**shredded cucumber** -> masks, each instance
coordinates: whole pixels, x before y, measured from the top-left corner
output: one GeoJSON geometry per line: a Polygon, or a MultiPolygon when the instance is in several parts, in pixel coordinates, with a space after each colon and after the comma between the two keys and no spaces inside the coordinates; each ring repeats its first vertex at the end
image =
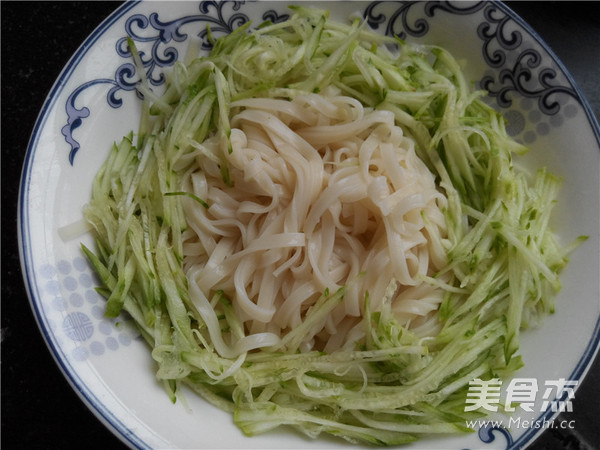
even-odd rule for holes
{"type": "MultiPolygon", "coordinates": [[[[457,61],[441,47],[414,46],[371,32],[357,21],[347,25],[331,21],[325,11],[294,6],[290,20],[280,24],[264,23],[251,33],[248,24],[215,41],[212,52],[186,66],[178,63],[170,74],[164,96],[145,102],[136,142],[131,134],[114,147],[94,181],[92,198],[84,213],[98,238],[96,250],[83,249],[104,284],[97,290],[107,297],[106,316],[115,318],[124,310],[134,319],[152,350],[158,377],[174,402],[183,383],[216,406],[232,413],[234,422],[249,436],[287,424],[312,437],[326,432],[352,441],[383,445],[405,444],[423,435],[469,432],[464,421],[480,413],[463,411],[468,382],[475,378],[507,377],[522,365],[518,351],[520,330],[554,311],[553,296],[560,287],[558,273],[567,263],[567,253],[549,227],[550,211],[556,200],[560,180],[542,169],[532,178],[513,167],[512,158],[528,150],[507,135],[503,118],[480,99],[485,93],[471,91],[457,61]],[[331,84],[370,107],[394,112],[397,124],[416,141],[419,155],[437,177],[438,186],[449,199],[446,215],[449,243],[447,269],[455,282],[451,286],[432,278],[448,291],[437,316],[444,326],[438,335],[422,340],[398,324],[388,308],[363,317],[367,338],[353,351],[299,353],[297,335],[320,319],[343,298],[343,290],[324,293],[301,327],[291,332],[277,349],[250,353],[230,359],[219,356],[196,306],[191,302],[182,265],[182,232],[186,226],[181,204],[190,195],[202,208],[208,206],[204,200],[181,191],[180,180],[189,163],[186,156],[200,149],[205,139],[217,135],[224,142],[223,149],[230,152],[229,102],[251,97],[292,98],[300,93],[319,92],[331,84]]],[[[210,301],[220,317],[218,325],[242,338],[246,330],[232,312],[229,300],[222,295],[210,301]]],[[[219,160],[224,181],[233,184],[224,157],[206,155],[219,160]]]]}

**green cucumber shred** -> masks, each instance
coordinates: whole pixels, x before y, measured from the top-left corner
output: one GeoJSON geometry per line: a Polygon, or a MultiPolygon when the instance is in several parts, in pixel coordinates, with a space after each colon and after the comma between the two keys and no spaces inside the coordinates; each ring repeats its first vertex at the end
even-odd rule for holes
{"type": "MultiPolygon", "coordinates": [[[[553,297],[560,288],[559,275],[575,245],[564,247],[549,226],[561,181],[542,168],[531,177],[515,167],[512,160],[529,150],[507,135],[504,118],[481,100],[486,93],[472,90],[457,60],[441,47],[410,44],[372,32],[357,20],[347,25],[330,20],[327,12],[296,5],[285,23],[261,23],[252,31],[249,23],[218,39],[207,29],[213,50],[185,66],[178,62],[168,76],[166,92],[154,101],[144,100],[139,130],[114,146],[93,182],[93,194],[83,214],[95,231],[96,248],[82,248],[103,284],[97,290],[107,298],[106,317],[128,313],[152,350],[158,379],[174,402],[185,384],[212,404],[232,413],[235,424],[250,437],[285,424],[315,438],[324,432],[351,441],[385,446],[406,444],[424,436],[471,432],[464,422],[482,413],[463,410],[469,381],[476,378],[508,377],[524,364],[519,354],[520,332],[554,311],[553,297]],[[301,327],[289,333],[278,347],[233,358],[218,356],[199,311],[191,300],[183,267],[182,233],[187,226],[182,204],[189,197],[206,209],[206,201],[182,190],[180,182],[189,158],[209,136],[230,140],[229,105],[234,100],[255,97],[292,98],[301,94],[322,91],[331,84],[371,108],[392,111],[399,126],[415,141],[418,154],[436,177],[438,188],[447,196],[448,264],[443,272],[453,277],[437,315],[442,326],[439,334],[423,340],[397,323],[390,308],[370,313],[367,307],[362,320],[367,336],[356,349],[330,353],[298,351],[298,335],[325,316],[344,297],[344,290],[324,293],[301,327]]],[[[231,308],[231,302],[222,293],[210,302],[218,314],[218,326],[242,338],[246,330],[231,308]]],[[[206,155],[217,160],[225,183],[233,185],[224,155],[206,155]]],[[[128,40],[135,61],[140,56],[128,40]]],[[[435,275],[430,282],[445,286],[435,275]]]]}

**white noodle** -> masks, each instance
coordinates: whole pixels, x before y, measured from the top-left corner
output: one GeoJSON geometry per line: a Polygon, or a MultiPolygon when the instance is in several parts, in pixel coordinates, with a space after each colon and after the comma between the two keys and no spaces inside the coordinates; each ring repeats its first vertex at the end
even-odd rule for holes
{"type": "Polygon", "coordinates": [[[308,310],[327,289],[332,293],[346,285],[343,302],[335,307],[324,322],[314,325],[298,348],[305,350],[319,348],[331,351],[347,348],[365,335],[360,323],[368,292],[370,309],[376,310],[388,301],[398,321],[419,333],[435,332],[437,325],[432,313],[438,309],[443,297],[442,289],[425,281],[446,265],[444,246],[446,231],[443,211],[447,200],[436,187],[434,177],[414,152],[414,143],[395,125],[392,113],[363,108],[357,100],[348,97],[311,94],[297,97],[292,101],[277,99],[247,99],[232,103],[231,138],[232,152],[226,154],[233,186],[228,185],[222,180],[217,161],[219,143],[215,138],[193,146],[199,150],[195,167],[185,178],[183,188],[209,203],[207,209],[191,199],[184,199],[185,214],[190,228],[184,234],[184,262],[192,299],[206,323],[216,350],[228,358],[256,348],[278,345],[282,337],[302,323],[308,310]],[[248,335],[240,339],[223,336],[208,300],[218,289],[230,300],[248,335]]]}

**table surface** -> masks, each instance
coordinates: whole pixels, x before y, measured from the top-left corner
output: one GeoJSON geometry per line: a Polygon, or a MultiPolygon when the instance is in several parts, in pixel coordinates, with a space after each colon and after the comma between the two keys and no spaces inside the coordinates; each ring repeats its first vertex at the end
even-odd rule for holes
{"type": "MultiPolygon", "coordinates": [[[[2,355],[2,448],[69,449],[87,445],[93,448],[123,448],[123,444],[95,418],[75,393],[62,375],[49,352],[34,320],[23,284],[17,246],[16,214],[20,172],[30,133],[46,95],[65,63],[96,26],[118,6],[118,2],[2,2],[1,3],[2,113],[2,309],[1,325],[2,355]]],[[[538,32],[564,63],[588,99],[596,116],[600,117],[600,21],[596,12],[598,2],[521,2],[507,3],[538,32]]],[[[600,400],[600,365],[597,359],[576,394],[572,413],[566,413],[564,418],[575,421],[575,430],[548,430],[529,448],[536,449],[600,449],[600,432],[597,425],[600,400]]]]}

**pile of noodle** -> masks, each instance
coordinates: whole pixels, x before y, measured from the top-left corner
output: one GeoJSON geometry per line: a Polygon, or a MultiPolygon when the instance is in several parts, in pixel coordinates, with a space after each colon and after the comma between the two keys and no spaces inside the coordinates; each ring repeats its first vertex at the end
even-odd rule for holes
{"type": "Polygon", "coordinates": [[[216,350],[230,357],[257,347],[277,347],[282,345],[281,337],[302,323],[308,310],[324,292],[334,292],[345,286],[343,301],[305,335],[299,350],[319,349],[328,352],[343,348],[350,350],[365,333],[360,321],[366,306],[375,312],[383,301],[390,301],[398,322],[420,335],[434,335],[439,329],[433,314],[443,299],[443,290],[424,281],[446,265],[444,209],[448,201],[436,187],[434,177],[415,153],[414,144],[395,123],[393,113],[363,107],[360,102],[329,89],[326,95],[310,94],[297,97],[293,101],[264,98],[240,100],[231,105],[231,152],[222,151],[223,140],[217,136],[203,142],[194,154],[195,161],[184,177],[183,189],[204,200],[204,206],[190,198],[183,200],[188,229],[183,234],[184,268],[189,284],[190,296],[209,328],[216,350]],[[234,310],[246,329],[245,343],[233,352],[221,341],[234,339],[218,329],[216,314],[207,302],[219,290],[232,302],[234,310]],[[225,152],[232,182],[224,181],[220,171],[221,156],[225,152]]]}

